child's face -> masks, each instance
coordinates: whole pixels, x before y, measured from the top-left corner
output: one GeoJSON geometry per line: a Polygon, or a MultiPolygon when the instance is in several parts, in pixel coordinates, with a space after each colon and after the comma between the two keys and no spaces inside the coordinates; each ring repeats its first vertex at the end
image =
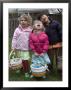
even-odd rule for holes
{"type": "Polygon", "coordinates": [[[40,22],[38,22],[34,24],[35,29],[38,30],[42,30],[43,26],[44,25],[40,22]]]}
{"type": "Polygon", "coordinates": [[[25,18],[21,18],[20,23],[22,27],[27,27],[28,25],[28,23],[26,19],[25,18]]]}

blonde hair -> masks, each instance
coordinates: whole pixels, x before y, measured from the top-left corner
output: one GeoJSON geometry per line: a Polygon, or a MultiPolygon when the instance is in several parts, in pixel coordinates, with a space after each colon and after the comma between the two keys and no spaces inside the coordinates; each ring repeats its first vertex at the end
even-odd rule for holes
{"type": "Polygon", "coordinates": [[[39,20],[35,20],[33,23],[33,31],[35,28],[35,24],[41,23],[42,25],[42,31],[46,30],[45,29],[43,23],[39,20]]]}
{"type": "Polygon", "coordinates": [[[20,22],[22,18],[26,19],[26,21],[27,21],[29,26],[33,25],[32,24],[32,17],[30,15],[22,14],[18,19],[19,23],[20,22]]]}

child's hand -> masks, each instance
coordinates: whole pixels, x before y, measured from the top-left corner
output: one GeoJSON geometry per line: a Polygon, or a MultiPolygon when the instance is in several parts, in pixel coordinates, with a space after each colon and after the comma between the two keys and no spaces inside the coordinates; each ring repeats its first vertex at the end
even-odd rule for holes
{"type": "Polygon", "coordinates": [[[40,54],[37,53],[33,53],[37,56],[40,54]]]}
{"type": "Polygon", "coordinates": [[[12,48],[12,51],[15,52],[15,50],[16,49],[12,48]]]}
{"type": "Polygon", "coordinates": [[[41,53],[40,56],[43,56],[45,54],[41,53]]]}

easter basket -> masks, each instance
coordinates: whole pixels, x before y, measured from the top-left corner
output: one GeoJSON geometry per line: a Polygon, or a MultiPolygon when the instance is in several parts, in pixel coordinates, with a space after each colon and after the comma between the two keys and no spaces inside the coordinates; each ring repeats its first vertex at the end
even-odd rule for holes
{"type": "Polygon", "coordinates": [[[15,54],[15,52],[11,51],[9,58],[9,68],[13,70],[16,70],[22,68],[22,62],[21,58],[17,58],[15,54]]]}
{"type": "Polygon", "coordinates": [[[36,77],[41,77],[45,75],[46,73],[47,68],[48,69],[47,65],[39,67],[35,67],[32,63],[31,67],[32,75],[36,77]]]}
{"type": "Polygon", "coordinates": [[[44,64],[43,59],[43,58],[39,56],[39,57],[34,58],[34,60],[31,65],[30,67],[32,72],[32,75],[36,77],[41,77],[45,75],[46,74],[46,70],[48,70],[48,65],[47,67],[46,61],[44,64]]]}

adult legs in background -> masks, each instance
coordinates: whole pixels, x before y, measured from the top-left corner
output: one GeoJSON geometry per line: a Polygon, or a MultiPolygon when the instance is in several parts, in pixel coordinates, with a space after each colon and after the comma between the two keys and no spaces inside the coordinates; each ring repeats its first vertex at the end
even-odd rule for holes
{"type": "Polygon", "coordinates": [[[52,48],[54,49],[49,49],[48,52],[49,57],[51,61],[52,69],[52,70],[57,71],[57,58],[58,56],[62,56],[62,48],[52,48]]]}

